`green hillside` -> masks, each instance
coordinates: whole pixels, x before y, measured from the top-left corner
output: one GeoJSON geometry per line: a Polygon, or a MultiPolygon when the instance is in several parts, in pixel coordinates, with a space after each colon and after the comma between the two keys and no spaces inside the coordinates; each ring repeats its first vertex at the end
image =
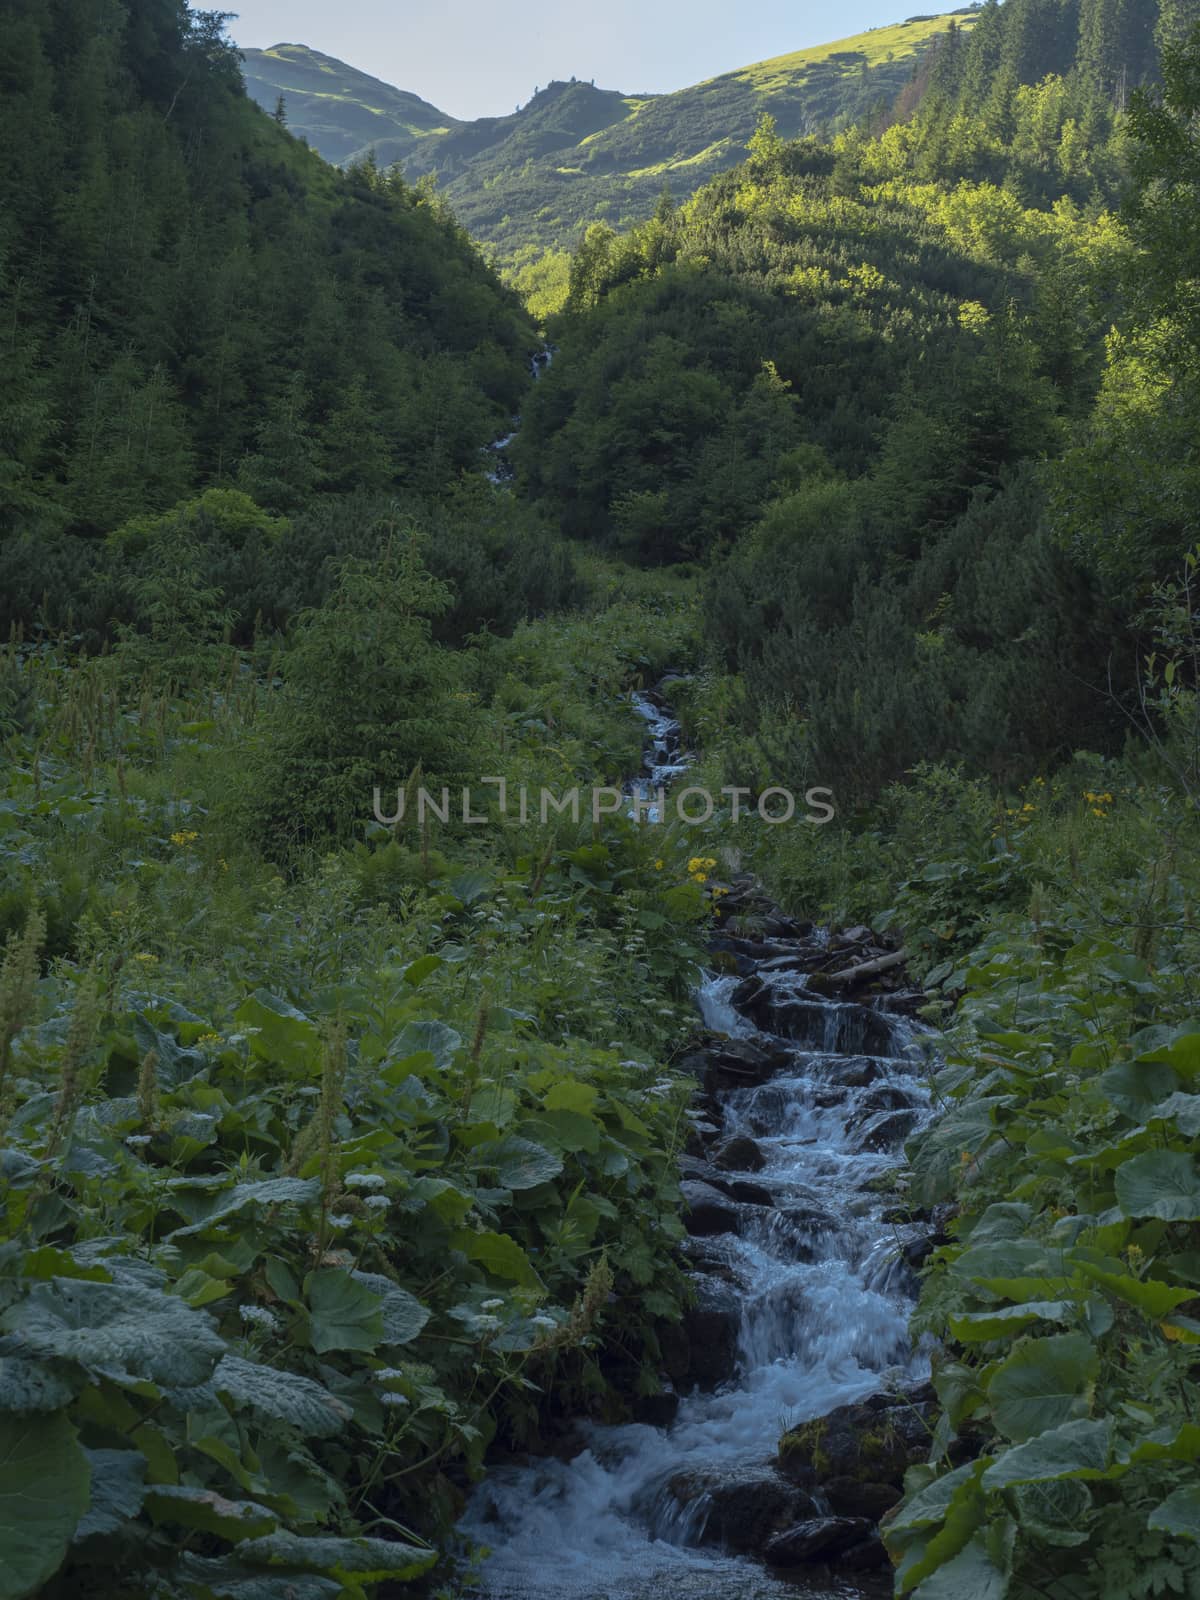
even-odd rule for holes
{"type": "Polygon", "coordinates": [[[301,44],[279,44],[268,50],[243,49],[246,84],[253,99],[272,112],[283,95],[289,124],[329,161],[344,166],[373,148],[381,165],[404,159],[419,140],[456,128],[456,121],[416,95],[397,89],[334,58],[301,44]]]}
{"type": "Polygon", "coordinates": [[[284,96],[288,124],[330,160],[342,165],[373,150],[381,165],[399,161],[410,179],[433,172],[466,228],[511,260],[569,246],[587,223],[600,219],[621,227],[645,217],[666,184],[679,199],[740,160],[762,112],[773,114],[784,137],[829,131],[882,117],[913,76],[919,60],[957,17],[959,27],[973,24],[974,8],[964,12],[917,18],[751,65],[668,95],[632,95],[601,89],[583,81],[553,82],[512,115],[460,123],[418,99],[303,46],[282,44],[268,51],[245,51],[247,90],[268,111],[284,96]]]}

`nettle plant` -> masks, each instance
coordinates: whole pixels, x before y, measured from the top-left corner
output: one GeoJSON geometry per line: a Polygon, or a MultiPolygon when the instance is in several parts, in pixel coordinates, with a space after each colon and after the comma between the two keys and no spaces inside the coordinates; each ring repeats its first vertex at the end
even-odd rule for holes
{"type": "Polygon", "coordinates": [[[118,989],[112,970],[38,972],[38,914],[8,947],[0,980],[0,1488],[0,1597],[157,1594],[253,1600],[333,1600],[425,1574],[496,1429],[531,1429],[548,1382],[603,1394],[607,1346],[653,1375],[655,1318],[679,1316],[686,1289],[672,1252],[681,1234],[673,1159],[683,1093],[612,1050],[538,1042],[512,1010],[483,1004],[456,1025],[431,997],[446,957],[400,958],[341,990],[341,1014],[321,1020],[267,989],[245,994],[225,1029],[160,993],[118,989]]]}
{"type": "Polygon", "coordinates": [[[958,1202],[953,1242],[936,1252],[917,1313],[916,1328],[940,1338],[933,1375],[942,1408],[929,1465],[911,1469],[905,1500],[884,1531],[897,1568],[897,1592],[935,1600],[1127,1597],[1200,1593],[1200,1386],[1200,1145],[1200,1022],[1188,1015],[1195,948],[1186,920],[1156,967],[1095,935],[1095,918],[1000,922],[952,982],[967,991],[936,1088],[943,1115],[912,1147],[914,1203],[958,1202]]]}

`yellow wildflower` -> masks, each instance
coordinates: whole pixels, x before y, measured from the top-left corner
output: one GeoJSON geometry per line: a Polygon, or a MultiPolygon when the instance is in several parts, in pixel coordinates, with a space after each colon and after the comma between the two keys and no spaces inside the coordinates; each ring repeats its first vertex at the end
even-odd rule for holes
{"type": "Polygon", "coordinates": [[[664,866],[664,863],[662,859],[656,859],[654,862],[654,870],[659,871],[663,870],[664,866]]]}
{"type": "Polygon", "coordinates": [[[159,959],[157,955],[146,952],[140,952],[135,954],[134,959],[144,964],[149,965],[157,964],[159,959]]]}
{"type": "Polygon", "coordinates": [[[180,830],[170,834],[170,842],[178,848],[188,848],[199,836],[195,830],[180,830]]]}

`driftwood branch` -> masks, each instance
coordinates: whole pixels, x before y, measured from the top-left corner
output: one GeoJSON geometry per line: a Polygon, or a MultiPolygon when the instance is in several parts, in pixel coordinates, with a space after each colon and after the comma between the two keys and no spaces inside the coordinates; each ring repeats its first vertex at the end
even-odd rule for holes
{"type": "Polygon", "coordinates": [[[902,964],[907,960],[908,952],[904,948],[827,974],[828,983],[841,987],[852,987],[865,980],[877,976],[902,964]]]}

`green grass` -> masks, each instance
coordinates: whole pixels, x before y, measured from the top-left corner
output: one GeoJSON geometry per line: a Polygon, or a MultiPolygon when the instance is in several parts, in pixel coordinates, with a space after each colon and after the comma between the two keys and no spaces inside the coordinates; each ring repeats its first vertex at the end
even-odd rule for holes
{"type": "MultiPolygon", "coordinates": [[[[870,68],[910,58],[947,28],[948,16],[939,16],[869,30],[861,34],[823,45],[809,47],[746,67],[732,75],[767,92],[792,85],[797,81],[806,79],[811,66],[827,63],[841,56],[856,56],[858,60],[837,63],[846,70],[858,70],[864,60],[870,68]]],[[[975,19],[970,14],[956,19],[961,28],[971,28],[975,19]]]]}

